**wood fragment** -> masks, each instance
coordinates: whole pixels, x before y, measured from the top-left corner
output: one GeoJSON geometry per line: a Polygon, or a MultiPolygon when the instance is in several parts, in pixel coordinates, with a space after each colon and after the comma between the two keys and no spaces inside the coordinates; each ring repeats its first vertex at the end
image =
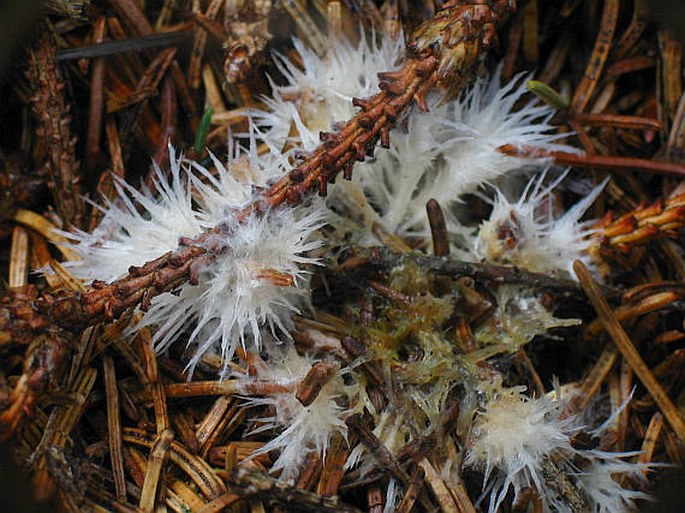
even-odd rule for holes
{"type": "Polygon", "coordinates": [[[192,453],[196,453],[199,449],[199,443],[195,433],[195,429],[192,421],[188,414],[181,413],[177,413],[169,417],[172,424],[174,432],[177,434],[178,438],[188,449],[192,453]]]}
{"type": "MultiPolygon", "coordinates": [[[[683,296],[674,292],[660,292],[644,298],[635,303],[619,306],[613,313],[614,318],[619,322],[625,322],[629,320],[664,308],[676,301],[683,296]]],[[[605,328],[605,326],[601,319],[596,319],[587,326],[584,333],[584,338],[589,339],[597,337],[605,328]]]]}
{"type": "MultiPolygon", "coordinates": [[[[219,85],[212,69],[209,65],[205,65],[202,70],[202,79],[206,94],[206,101],[212,109],[212,121],[216,123],[219,117],[226,114],[227,110],[224,103],[219,85]]],[[[244,114],[238,118],[244,118],[244,114]]]]}
{"type": "Polygon", "coordinates": [[[383,491],[378,483],[376,483],[369,486],[367,490],[367,500],[366,498],[367,512],[370,513],[382,513],[384,509],[385,504],[383,491]]]}
{"type": "MultiPolygon", "coordinates": [[[[86,152],[85,165],[87,170],[93,172],[100,156],[100,141],[102,133],[104,98],[105,61],[103,57],[94,60],[91,66],[90,97],[89,101],[88,126],[86,141],[86,152]]],[[[94,23],[93,32],[93,43],[97,44],[104,41],[106,26],[106,17],[101,17],[94,23]]]]}
{"type": "Polygon", "coordinates": [[[332,438],[323,465],[321,473],[321,477],[317,486],[316,493],[322,496],[334,496],[338,494],[340,484],[343,478],[345,470],[345,464],[350,453],[350,449],[345,439],[339,433],[332,438]]]}
{"type": "Polygon", "coordinates": [[[524,57],[529,64],[537,65],[539,58],[539,27],[538,0],[533,0],[525,3],[522,7],[523,27],[523,43],[522,48],[524,57]]]}
{"type": "Polygon", "coordinates": [[[669,128],[672,120],[675,118],[679,102],[683,94],[683,80],[682,76],[683,62],[683,51],[681,46],[671,33],[665,30],[660,30],[658,34],[659,48],[662,62],[661,63],[662,88],[661,92],[663,100],[661,103],[664,126],[669,128]]]}
{"type": "Polygon", "coordinates": [[[111,462],[116,495],[117,499],[121,501],[126,501],[126,487],[123,462],[123,446],[121,440],[121,425],[119,403],[119,399],[114,362],[110,355],[103,356],[103,373],[105,384],[107,404],[108,432],[109,453],[111,462]]]}
{"type": "Polygon", "coordinates": [[[574,112],[579,113],[584,112],[596,88],[611,48],[618,19],[619,7],[619,0],[605,0],[599,31],[592,54],[590,58],[583,77],[575,92],[571,103],[571,107],[574,112]]]}
{"type": "Polygon", "coordinates": [[[425,478],[423,468],[417,467],[411,477],[411,481],[396,509],[397,513],[407,513],[411,512],[421,491],[422,482],[425,478]]]}
{"type": "Polygon", "coordinates": [[[419,466],[424,472],[424,477],[439,505],[443,513],[465,513],[464,511],[459,509],[445,483],[428,459],[425,458],[420,461],[419,466]]]}
{"type": "Polygon", "coordinates": [[[361,513],[359,510],[341,502],[338,497],[324,497],[292,487],[286,483],[246,469],[239,467],[229,476],[229,482],[233,490],[240,491],[243,498],[254,498],[269,504],[276,504],[286,506],[297,505],[298,510],[304,513],[361,513]]]}
{"type": "Polygon", "coordinates": [[[71,291],[80,292],[84,292],[86,290],[81,281],[76,278],[63,266],[58,262],[51,259],[49,262],[49,266],[54,274],[54,276],[60,283],[60,287],[71,291]]]}
{"type": "Polygon", "coordinates": [[[546,63],[539,76],[537,77],[539,81],[550,85],[558,76],[567,60],[570,51],[573,44],[573,30],[567,27],[564,31],[547,59],[546,63]]]}
{"type": "Polygon", "coordinates": [[[59,233],[58,229],[54,224],[44,217],[34,212],[26,210],[20,209],[14,213],[13,219],[17,222],[22,224],[41,234],[46,239],[56,245],[57,247],[67,260],[77,260],[78,256],[74,250],[67,246],[68,240],[59,233]]]}
{"type": "Polygon", "coordinates": [[[156,31],[160,31],[164,26],[168,24],[173,15],[174,9],[176,6],[176,0],[164,0],[164,1],[154,26],[156,31]]]}
{"type": "Polygon", "coordinates": [[[8,285],[11,288],[17,288],[26,286],[28,282],[29,258],[30,254],[29,249],[29,244],[30,238],[28,233],[22,226],[15,226],[12,231],[12,238],[10,250],[8,285]]]}
{"type": "MultiPolygon", "coordinates": [[[[332,36],[336,38],[340,38],[342,33],[342,5],[340,1],[331,1],[326,5],[327,13],[326,18],[328,22],[329,36],[332,36]]],[[[392,38],[392,34],[388,35],[392,38]]]]}
{"type": "Polygon", "coordinates": [[[663,123],[656,119],[646,118],[635,116],[626,116],[611,114],[603,114],[583,113],[574,118],[579,124],[592,127],[604,127],[609,126],[619,128],[624,128],[640,130],[653,130],[658,131],[663,128],[663,123]]]}
{"type": "Polygon", "coordinates": [[[632,342],[608,305],[594,279],[581,261],[575,261],[573,267],[582,286],[617,348],[654,399],[665,418],[681,443],[685,443],[685,421],[676,407],[668,396],[634,346],[632,342]]]}
{"type": "MultiPolygon", "coordinates": [[[[182,470],[183,470],[205,496],[210,499],[226,493],[226,487],[223,481],[219,478],[211,467],[202,459],[190,453],[177,442],[172,441],[170,446],[169,459],[182,470]]],[[[142,430],[130,428],[124,428],[122,438],[123,442],[145,447],[151,449],[154,444],[155,440],[150,437],[142,430]]]]}
{"type": "Polygon", "coordinates": [[[433,245],[433,254],[438,257],[449,256],[450,252],[448,233],[444,216],[444,214],[439,204],[435,199],[432,199],[427,202],[426,207],[431,233],[433,245]]]}
{"type": "Polygon", "coordinates": [[[166,429],[160,433],[152,446],[146,471],[139,504],[140,511],[144,513],[153,513],[162,482],[161,479],[164,464],[168,455],[171,443],[174,437],[173,433],[170,429],[166,429]]]}
{"type": "Polygon", "coordinates": [[[234,493],[225,493],[215,498],[204,506],[197,510],[197,513],[219,513],[223,511],[227,508],[235,504],[242,498],[234,493]]]}
{"type": "Polygon", "coordinates": [[[372,457],[377,460],[381,467],[391,473],[397,479],[407,487],[411,480],[409,476],[396,459],[383,443],[369,428],[363,420],[360,414],[354,414],[347,418],[345,422],[349,429],[353,431],[358,436],[360,441],[364,446],[372,457]]]}
{"type": "Polygon", "coordinates": [[[649,6],[647,0],[635,0],[633,3],[633,12],[630,24],[626,29],[612,51],[611,56],[614,60],[618,60],[624,57],[634,46],[638,42],[644,31],[649,21],[649,6]]]}
{"type": "MultiPolygon", "coordinates": [[[[189,85],[191,89],[198,89],[201,84],[201,79],[202,61],[204,54],[207,41],[207,32],[201,27],[196,30],[191,56],[191,60],[189,68],[189,85]]],[[[219,0],[212,0],[208,6],[204,16],[208,21],[212,22],[216,18],[222,2],[219,0]]],[[[200,2],[193,2],[193,12],[199,14],[200,2]]]]}
{"type": "Polygon", "coordinates": [[[170,428],[171,424],[169,418],[165,392],[157,364],[157,356],[154,350],[152,342],[152,337],[149,330],[145,329],[138,332],[136,340],[141,353],[143,362],[148,379],[148,384],[152,397],[154,405],[157,434],[160,436],[170,428]]]}
{"type": "Polygon", "coordinates": [[[206,503],[191,487],[181,480],[176,479],[171,482],[170,487],[183,502],[190,511],[199,511],[206,503]]]}
{"type": "Polygon", "coordinates": [[[322,464],[322,458],[317,454],[313,454],[306,458],[303,466],[301,467],[299,475],[295,484],[295,487],[302,490],[311,491],[317,486],[317,481],[321,482],[323,469],[322,464]]]}
{"type": "Polygon", "coordinates": [[[629,157],[594,155],[586,155],[556,151],[544,151],[533,148],[515,148],[506,145],[498,149],[503,153],[510,155],[526,156],[536,158],[550,157],[559,165],[577,167],[583,169],[598,169],[620,173],[628,171],[641,171],[675,177],[685,177],[685,166],[670,162],[629,157]]]}
{"type": "Polygon", "coordinates": [[[306,407],[312,404],[325,384],[334,377],[339,370],[339,365],[331,362],[319,362],[313,365],[297,387],[295,396],[302,405],[306,407]]]}
{"type": "Polygon", "coordinates": [[[208,453],[214,442],[229,422],[236,418],[239,410],[235,401],[231,397],[225,396],[218,399],[209,411],[197,426],[196,437],[200,446],[201,453],[204,457],[208,453]]]}
{"type": "Polygon", "coordinates": [[[30,52],[28,78],[34,89],[32,100],[34,113],[38,121],[37,135],[42,138],[47,154],[48,168],[52,179],[53,197],[59,213],[66,227],[82,227],[84,219],[84,203],[81,188],[82,177],[80,173],[75,150],[76,140],[71,131],[70,107],[65,98],[65,85],[56,58],[56,41],[49,29],[44,27],[36,49],[30,52]]]}
{"type": "Polygon", "coordinates": [[[152,26],[138,4],[133,0],[109,0],[109,2],[123,20],[125,20],[139,35],[147,35],[153,33],[153,29],[152,26]]]}
{"type": "Polygon", "coordinates": [[[638,464],[644,465],[642,472],[644,476],[650,471],[648,464],[653,461],[654,454],[661,435],[664,424],[663,415],[659,412],[655,412],[650,421],[645,434],[637,461],[638,464]]]}
{"type": "MultiPolygon", "coordinates": [[[[504,283],[525,284],[532,288],[537,288],[567,297],[579,297],[582,291],[577,282],[561,278],[552,278],[547,275],[527,271],[521,268],[509,266],[486,265],[450,259],[437,258],[429,255],[415,253],[399,254],[384,247],[373,248],[355,248],[348,259],[337,268],[339,272],[352,272],[365,266],[375,267],[379,269],[386,269],[411,261],[427,272],[432,272],[448,275],[456,278],[464,276],[493,283],[504,283]]],[[[602,286],[602,291],[611,302],[621,300],[622,291],[614,287],[602,286]]]]}
{"type": "Polygon", "coordinates": [[[326,39],[309,13],[303,0],[291,0],[282,4],[284,8],[295,22],[305,41],[307,41],[307,46],[322,54],[327,45],[326,39]]]}

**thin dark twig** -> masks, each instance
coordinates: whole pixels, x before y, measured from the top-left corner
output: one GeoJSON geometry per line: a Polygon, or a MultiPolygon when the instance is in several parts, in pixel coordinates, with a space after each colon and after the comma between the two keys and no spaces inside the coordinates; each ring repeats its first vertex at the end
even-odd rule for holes
{"type": "MultiPolygon", "coordinates": [[[[424,270],[456,277],[461,276],[467,276],[479,281],[506,284],[521,284],[534,289],[544,290],[565,297],[583,299],[584,293],[578,282],[568,278],[557,277],[528,271],[518,267],[469,262],[417,253],[398,253],[386,247],[374,247],[372,248],[355,248],[351,253],[348,259],[338,268],[337,272],[352,272],[361,271],[368,272],[368,267],[373,267],[383,270],[389,269],[407,262],[412,262],[424,270]]],[[[603,285],[601,289],[605,297],[610,301],[616,303],[621,302],[625,290],[618,287],[603,285]]]]}

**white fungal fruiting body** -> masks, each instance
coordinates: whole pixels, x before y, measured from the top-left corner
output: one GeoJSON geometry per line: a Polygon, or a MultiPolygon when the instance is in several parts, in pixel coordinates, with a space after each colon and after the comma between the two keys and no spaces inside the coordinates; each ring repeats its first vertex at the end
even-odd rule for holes
{"type": "Polygon", "coordinates": [[[169,147],[170,167],[168,177],[155,163],[152,189],[144,188],[140,191],[118,178],[113,182],[119,195],[115,200],[106,200],[105,205],[99,208],[105,213],[99,226],[91,233],[80,231],[63,234],[76,243],[73,248],[80,259],[66,264],[70,271],[77,277],[87,281],[98,280],[109,282],[124,275],[131,266],[139,266],[177,248],[180,237],[196,237],[203,229],[193,209],[188,176],[182,168],[180,159],[175,156],[174,150],[169,147]]]}
{"type": "Polygon", "coordinates": [[[188,365],[191,372],[205,353],[216,352],[223,356],[224,374],[235,349],[249,340],[258,348],[261,342],[261,330],[265,328],[280,337],[288,338],[292,314],[307,302],[308,266],[318,260],[305,254],[321,245],[311,237],[323,223],[322,209],[315,205],[269,212],[238,220],[239,210],[253,199],[252,184],[263,184],[272,177],[281,175],[289,169],[288,159],[279,152],[258,155],[254,136],[249,147],[231,150],[227,169],[213,156],[216,173],[211,173],[198,164],[177,159],[170,147],[171,167],[168,177],[156,167],[153,189],[139,191],[122,181],[116,183],[120,198],[106,203],[104,221],[92,234],[80,232],[72,236],[80,260],[71,264],[75,275],[87,279],[116,279],[125,273],[130,266],[143,264],[178,248],[180,237],[193,237],[220,224],[222,228],[204,242],[210,258],[198,264],[198,283],[185,285],[177,294],[164,294],[153,299],[147,313],[134,328],[153,327],[153,342],[157,351],[164,351],[186,331],[191,330],[186,342],[198,346],[188,365]]]}
{"type": "Polygon", "coordinates": [[[495,513],[511,491],[515,503],[523,489],[532,487],[538,492],[543,511],[569,513],[578,509],[578,504],[572,504],[574,492],[560,490],[559,479],[566,480],[569,490],[574,489],[578,499],[590,511],[598,513],[626,513],[633,510],[635,500],[648,497],[644,493],[623,488],[617,480],[624,476],[635,479],[645,467],[625,460],[637,453],[613,453],[595,450],[583,450],[574,448],[571,442],[572,437],[584,428],[577,416],[561,417],[561,404],[546,397],[532,399],[521,394],[525,387],[515,387],[510,389],[502,389],[478,414],[474,421],[464,462],[465,466],[484,472],[484,493],[489,493],[488,513],[495,513]]]}
{"type": "Polygon", "coordinates": [[[557,142],[561,137],[549,122],[554,112],[550,107],[533,101],[514,111],[515,106],[528,93],[521,75],[501,87],[499,70],[489,78],[477,80],[459,99],[445,105],[432,107],[429,113],[409,119],[405,130],[398,128],[392,131],[390,152],[379,152],[373,170],[358,173],[371,204],[378,210],[387,231],[401,235],[427,235],[428,229],[425,213],[425,204],[431,198],[435,199],[448,211],[466,193],[474,192],[482,184],[491,183],[503,175],[527,165],[540,165],[544,160],[509,156],[498,150],[505,145],[521,148],[529,146],[551,151],[558,150],[576,152],[573,148],[557,142]]]}
{"type": "Polygon", "coordinates": [[[319,144],[319,132],[332,130],[335,123],[349,119],[357,112],[352,103],[353,97],[367,97],[377,92],[377,73],[394,69],[403,54],[403,38],[376,40],[375,33],[368,36],[361,34],[359,43],[355,45],[346,39],[332,38],[323,58],[296,39],[293,43],[302,63],[302,69],[281,54],[274,54],[274,62],[288,83],[283,86],[272,84],[272,97],[263,99],[269,110],[254,111],[254,117],[259,125],[266,128],[265,139],[277,147],[282,147],[295,124],[294,142],[307,152],[319,144]]]}
{"type": "MultiPolygon", "coordinates": [[[[549,151],[578,151],[558,141],[561,137],[550,123],[554,110],[534,100],[517,109],[527,91],[522,74],[501,87],[499,70],[489,78],[479,79],[456,101],[440,106],[437,94],[429,99],[431,111],[423,115],[409,116],[405,125],[392,130],[389,151],[379,150],[370,162],[357,164],[353,183],[340,182],[332,189],[327,201],[340,215],[331,215],[331,221],[341,232],[354,231],[357,243],[378,243],[374,225],[380,226],[386,233],[404,236],[425,236],[429,234],[424,205],[433,197],[447,210],[449,227],[458,232],[462,231],[450,214],[451,207],[458,203],[462,195],[476,190],[482,184],[492,182],[506,173],[530,164],[540,164],[543,160],[510,156],[499,151],[500,146],[509,145],[517,148],[532,147],[549,151]],[[350,230],[345,219],[345,211],[351,216],[361,216],[363,228],[350,230]]],[[[288,138],[301,149],[309,151],[319,144],[319,132],[334,129],[336,123],[351,118],[357,111],[352,102],[353,97],[367,97],[378,92],[376,73],[396,69],[402,60],[403,40],[384,39],[377,44],[373,35],[354,45],[345,40],[332,38],[325,55],[320,57],[296,40],[294,44],[302,62],[302,69],[282,55],[275,55],[276,64],[288,83],[284,86],[273,84],[273,98],[265,98],[266,110],[254,112],[255,119],[265,130],[263,138],[275,147],[282,148],[288,138]]]]}
{"type": "Polygon", "coordinates": [[[646,479],[642,471],[649,466],[632,463],[621,458],[633,457],[637,454],[633,452],[623,453],[611,453],[600,451],[592,451],[594,457],[588,466],[578,473],[577,477],[580,487],[587,496],[592,498],[591,513],[614,513],[635,511],[634,504],[636,500],[650,500],[651,496],[641,491],[623,488],[613,476],[624,476],[636,483],[645,484],[646,479]]]}
{"type": "Polygon", "coordinates": [[[517,202],[511,203],[501,191],[497,190],[490,218],[481,224],[478,236],[473,243],[473,253],[475,257],[494,263],[516,265],[539,273],[565,273],[575,277],[572,268],[574,260],[580,260],[590,267],[594,267],[588,251],[592,243],[589,236],[591,232],[587,223],[582,223],[580,219],[602,191],[606,181],[593,189],[579,202],[559,216],[555,214],[555,203],[554,190],[567,174],[563,174],[547,187],[543,187],[545,172],[537,180],[532,179],[517,202]]]}
{"type": "MultiPolygon", "coordinates": [[[[290,482],[297,477],[306,458],[314,454],[325,456],[332,438],[336,433],[346,438],[347,430],[344,420],[347,412],[337,401],[346,394],[339,373],[323,386],[312,403],[305,407],[298,399],[294,392],[279,393],[260,398],[249,398],[248,403],[253,406],[271,406],[274,415],[258,419],[262,424],[254,433],[273,429],[280,430],[279,434],[253,454],[256,455],[278,450],[279,454],[271,469],[272,472],[281,471],[280,479],[290,482]]],[[[267,365],[257,369],[257,379],[283,384],[298,383],[307,375],[315,361],[308,357],[299,355],[290,347],[282,358],[269,361],[267,365]]]]}
{"type": "Polygon", "coordinates": [[[265,187],[269,181],[279,178],[293,169],[288,154],[266,144],[267,151],[259,151],[262,134],[250,118],[248,118],[249,130],[246,135],[248,139],[247,146],[238,145],[230,136],[228,144],[228,161],[226,166],[210,153],[213,166],[217,172],[213,173],[196,162],[188,162],[191,174],[192,187],[196,192],[194,199],[198,203],[197,214],[203,228],[210,229],[234,214],[236,210],[244,206],[254,198],[254,187],[265,187]]]}
{"type": "Polygon", "coordinates": [[[288,338],[292,314],[300,311],[300,307],[306,303],[307,272],[303,269],[304,265],[317,263],[317,259],[302,255],[320,246],[320,241],[311,240],[311,235],[323,224],[320,210],[296,210],[273,211],[261,217],[254,216],[240,222],[228,218],[223,221],[225,229],[207,242],[212,251],[221,253],[201,268],[197,286],[185,286],[178,296],[165,295],[155,298],[147,314],[141,322],[141,326],[157,326],[153,341],[158,351],[164,351],[176,338],[181,327],[194,326],[187,343],[198,347],[189,363],[189,370],[193,370],[203,355],[209,351],[219,352],[226,366],[237,348],[250,339],[258,350],[261,344],[261,331],[264,326],[278,338],[288,338]]]}
{"type": "Polygon", "coordinates": [[[555,410],[555,404],[545,398],[534,400],[529,399],[522,394],[522,386],[509,390],[489,403],[484,411],[478,414],[471,433],[471,443],[464,463],[483,471],[485,483],[491,482],[492,488],[490,496],[489,513],[495,513],[511,488],[514,492],[514,502],[522,489],[534,485],[541,493],[543,504],[547,505],[549,499],[543,492],[546,488],[543,466],[546,458],[555,453],[567,454],[573,451],[570,441],[571,421],[558,420],[555,410]]]}

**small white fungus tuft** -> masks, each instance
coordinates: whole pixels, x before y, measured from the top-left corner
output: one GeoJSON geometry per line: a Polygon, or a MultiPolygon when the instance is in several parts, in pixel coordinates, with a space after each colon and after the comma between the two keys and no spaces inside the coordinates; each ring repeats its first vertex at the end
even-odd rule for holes
{"type": "Polygon", "coordinates": [[[523,489],[532,486],[540,491],[544,506],[548,509],[549,496],[542,492],[546,490],[544,471],[545,460],[554,454],[566,455],[573,451],[569,436],[576,429],[571,419],[560,420],[556,404],[547,398],[531,399],[522,394],[524,386],[505,390],[488,403],[483,411],[478,414],[471,432],[471,444],[466,455],[465,464],[483,471],[485,484],[491,487],[489,513],[495,513],[511,489],[516,500],[523,489]]]}
{"type": "Polygon", "coordinates": [[[139,266],[177,248],[180,237],[195,237],[201,233],[202,227],[193,209],[188,175],[182,166],[182,161],[169,146],[170,166],[168,175],[155,164],[152,188],[143,187],[140,191],[117,177],[114,182],[119,197],[114,200],[105,200],[105,205],[99,208],[105,213],[101,223],[92,233],[81,231],[62,233],[75,243],[73,247],[80,259],[65,264],[76,277],[89,281],[97,279],[110,282],[124,275],[131,266],[139,266]]]}
{"type": "MultiPolygon", "coordinates": [[[[312,403],[305,407],[298,399],[294,392],[279,393],[260,398],[250,397],[247,402],[252,406],[270,406],[273,412],[272,416],[257,419],[263,424],[252,433],[275,429],[281,432],[252,455],[263,454],[277,450],[279,454],[271,469],[272,472],[281,471],[280,479],[292,482],[298,475],[306,458],[314,453],[324,457],[334,434],[347,435],[347,429],[344,419],[347,411],[339,404],[339,400],[346,394],[339,373],[323,386],[312,403]]],[[[315,361],[305,356],[300,356],[293,348],[289,348],[285,355],[257,368],[257,379],[281,384],[298,383],[307,375],[315,361]]]]}
{"type": "Polygon", "coordinates": [[[198,285],[184,287],[178,296],[167,294],[155,298],[139,326],[157,326],[153,340],[157,351],[165,351],[177,337],[180,329],[195,326],[188,339],[188,344],[197,344],[197,348],[188,365],[191,372],[205,353],[218,352],[224,362],[224,372],[236,349],[250,341],[259,349],[262,338],[261,331],[265,326],[277,338],[288,338],[292,315],[299,312],[302,305],[306,304],[308,277],[305,265],[318,263],[316,258],[304,256],[308,252],[319,247],[320,241],[312,239],[312,234],[323,225],[321,211],[312,208],[285,210],[270,212],[261,217],[253,216],[241,222],[229,218],[224,220],[224,231],[209,243],[212,251],[220,250],[222,254],[200,268],[198,285]]]}
{"type": "Polygon", "coordinates": [[[319,131],[331,131],[337,122],[349,120],[357,111],[351,102],[354,97],[366,97],[378,92],[378,72],[394,70],[404,53],[404,41],[402,37],[396,39],[378,38],[376,34],[366,36],[362,33],[357,45],[343,38],[331,38],[324,57],[305,47],[301,41],[294,39],[293,43],[302,63],[302,69],[282,54],[274,53],[274,62],[288,83],[282,86],[272,83],[272,96],[263,98],[268,109],[252,111],[256,122],[265,129],[265,140],[277,147],[282,147],[295,127],[293,142],[307,152],[319,145],[319,131]]]}
{"type": "Polygon", "coordinates": [[[586,496],[591,498],[591,513],[619,513],[636,511],[635,506],[635,500],[650,500],[651,496],[644,492],[622,487],[616,478],[626,477],[633,482],[644,485],[647,481],[642,471],[649,466],[636,464],[624,459],[636,456],[635,452],[619,453],[614,453],[599,451],[591,451],[594,458],[590,461],[588,466],[578,473],[577,477],[580,489],[584,492],[586,496]]]}
{"type": "MultiPolygon", "coordinates": [[[[499,151],[502,146],[509,145],[518,148],[531,147],[552,151],[578,152],[558,140],[562,137],[549,122],[554,113],[551,108],[534,100],[519,106],[527,91],[522,75],[501,87],[499,70],[488,78],[478,79],[457,101],[438,106],[439,96],[430,97],[431,110],[427,113],[409,117],[405,123],[392,130],[389,150],[378,149],[373,159],[358,165],[352,183],[342,182],[332,190],[328,203],[339,212],[347,212],[350,217],[362,218],[363,230],[356,230],[354,237],[359,243],[378,243],[377,231],[407,237],[425,237],[430,235],[425,206],[429,199],[437,200],[445,212],[448,230],[454,240],[462,237],[465,231],[457,221],[453,211],[461,204],[462,196],[522,168],[546,164],[545,159],[515,157],[499,151]]],[[[336,218],[331,223],[341,223],[336,218]]]]}
{"type": "Polygon", "coordinates": [[[545,172],[537,178],[532,178],[518,201],[511,203],[501,191],[497,190],[490,218],[481,224],[478,236],[474,241],[472,251],[476,258],[499,264],[509,264],[525,268],[531,271],[543,273],[564,273],[575,276],[572,270],[573,262],[580,259],[587,265],[594,268],[588,250],[592,243],[589,237],[591,233],[587,223],[582,223],[580,219],[602,191],[608,180],[594,188],[580,201],[560,215],[556,214],[554,190],[565,177],[565,172],[548,186],[544,186],[545,172]]]}
{"type": "Polygon", "coordinates": [[[441,106],[436,105],[425,115],[411,117],[404,132],[400,127],[392,131],[390,152],[379,151],[373,169],[358,173],[371,204],[378,210],[387,231],[401,235],[425,235],[429,232],[424,207],[430,198],[436,199],[447,211],[456,204],[462,195],[473,192],[480,186],[527,165],[544,163],[544,160],[514,157],[498,151],[501,146],[508,145],[519,148],[528,146],[548,150],[578,151],[557,142],[562,137],[549,122],[555,112],[549,107],[534,100],[514,109],[527,92],[523,76],[519,75],[501,87],[499,68],[491,77],[479,79],[457,100],[441,106]]]}
{"type": "Polygon", "coordinates": [[[524,489],[533,488],[539,496],[543,512],[571,513],[580,509],[598,513],[627,513],[634,510],[634,500],[648,498],[645,493],[624,488],[620,483],[621,476],[640,482],[639,476],[646,466],[628,462],[637,452],[615,453],[596,450],[576,449],[572,444],[572,438],[584,428],[578,416],[561,416],[563,404],[546,397],[529,398],[522,394],[525,386],[500,390],[477,415],[470,434],[464,465],[483,472],[484,480],[484,495],[489,498],[488,513],[495,513],[512,492],[514,504],[524,489]]]}

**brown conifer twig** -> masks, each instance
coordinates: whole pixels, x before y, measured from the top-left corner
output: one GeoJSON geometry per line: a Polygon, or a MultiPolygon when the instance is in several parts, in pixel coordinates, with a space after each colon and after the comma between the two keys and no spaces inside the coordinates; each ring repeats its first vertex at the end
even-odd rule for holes
{"type": "MultiPolygon", "coordinates": [[[[352,274],[359,271],[366,273],[370,270],[385,270],[404,263],[411,262],[419,266],[424,273],[437,273],[455,277],[466,276],[476,280],[500,284],[505,283],[524,284],[528,287],[540,289],[559,296],[579,298],[583,295],[580,285],[575,281],[567,278],[551,276],[545,274],[532,272],[525,269],[513,266],[460,261],[456,259],[448,259],[435,256],[415,253],[399,253],[385,247],[372,247],[370,248],[355,248],[350,251],[350,257],[337,268],[336,272],[346,272],[352,274]]],[[[619,302],[624,292],[620,287],[604,285],[600,288],[610,302],[619,302]]]]}
{"type": "Polygon", "coordinates": [[[79,165],[75,158],[76,139],[70,129],[71,116],[70,108],[64,97],[65,82],[62,78],[57,62],[57,50],[55,41],[47,27],[43,27],[41,36],[35,49],[30,52],[27,74],[29,81],[35,89],[34,95],[31,99],[33,110],[38,122],[36,133],[42,140],[45,147],[47,166],[52,180],[51,189],[58,212],[67,226],[83,227],[85,204],[81,195],[79,165]]]}
{"type": "Polygon", "coordinates": [[[561,151],[549,151],[531,147],[521,147],[517,148],[511,145],[503,145],[497,150],[506,155],[529,158],[551,158],[558,166],[571,166],[575,168],[604,170],[617,173],[624,173],[630,171],[639,171],[681,178],[685,177],[685,168],[682,164],[660,160],[612,155],[596,155],[572,153],[561,151]]]}

